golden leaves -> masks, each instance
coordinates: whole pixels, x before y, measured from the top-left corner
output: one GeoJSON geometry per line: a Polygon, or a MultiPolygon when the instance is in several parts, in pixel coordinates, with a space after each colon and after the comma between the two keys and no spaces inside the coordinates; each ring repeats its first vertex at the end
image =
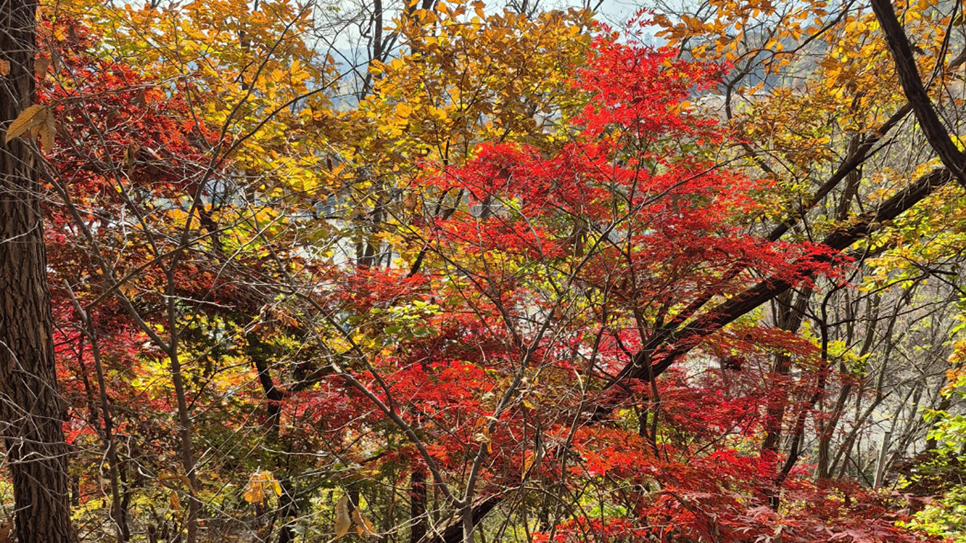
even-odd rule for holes
{"type": "Polygon", "coordinates": [[[176,511],[180,511],[181,508],[179,496],[178,496],[177,492],[172,491],[170,495],[170,502],[172,510],[176,511]]]}
{"type": "Polygon", "coordinates": [[[274,477],[270,471],[260,471],[253,474],[248,483],[243,497],[247,503],[263,503],[269,493],[277,497],[281,495],[282,491],[280,483],[274,477]]]}
{"type": "Polygon", "coordinates": [[[574,10],[531,18],[508,12],[488,14],[479,2],[441,2],[436,13],[418,10],[396,22],[410,53],[384,62],[373,62],[369,72],[376,77],[374,92],[361,103],[358,110],[346,116],[345,123],[359,128],[353,133],[335,135],[353,146],[355,156],[365,156],[367,169],[378,163],[380,171],[392,172],[393,177],[404,178],[415,155],[430,161],[461,162],[476,141],[496,138],[522,141],[540,146],[553,142],[554,134],[534,118],[551,119],[560,112],[561,98],[573,94],[564,71],[582,62],[589,39],[590,13],[574,10]]]}
{"type": "Polygon", "coordinates": [[[409,117],[413,112],[413,108],[404,102],[399,102],[401,103],[396,104],[395,111],[396,115],[400,118],[405,119],[409,117]]]}

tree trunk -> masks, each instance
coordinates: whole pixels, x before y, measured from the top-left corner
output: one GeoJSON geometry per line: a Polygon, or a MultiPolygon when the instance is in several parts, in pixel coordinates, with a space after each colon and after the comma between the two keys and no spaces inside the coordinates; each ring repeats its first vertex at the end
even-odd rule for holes
{"type": "Polygon", "coordinates": [[[410,482],[411,488],[410,494],[411,504],[411,520],[410,543],[423,543],[427,533],[428,518],[426,512],[427,504],[426,474],[422,466],[418,466],[413,469],[410,482]]]}
{"type": "MultiPolygon", "coordinates": [[[[774,453],[778,453],[785,413],[788,401],[790,373],[792,364],[792,360],[789,355],[781,353],[776,356],[775,364],[769,378],[772,389],[767,403],[765,421],[765,437],[763,443],[763,449],[774,453]]],[[[780,329],[794,333],[798,332],[804,319],[806,307],[811,294],[811,289],[806,288],[795,300],[793,291],[788,291],[776,297],[778,304],[778,309],[776,317],[776,326],[780,329]]]]}
{"type": "MultiPolygon", "coordinates": [[[[0,417],[14,489],[16,534],[19,543],[58,543],[74,541],[70,519],[69,484],[67,469],[67,451],[62,428],[66,404],[57,392],[49,291],[46,284],[46,254],[38,184],[38,161],[27,140],[17,139],[4,145],[0,158],[0,400],[0,417]]],[[[0,85],[0,113],[4,128],[33,102],[34,94],[34,67],[36,2],[27,0],[0,0],[0,59],[9,64],[9,72],[0,85]]]]}

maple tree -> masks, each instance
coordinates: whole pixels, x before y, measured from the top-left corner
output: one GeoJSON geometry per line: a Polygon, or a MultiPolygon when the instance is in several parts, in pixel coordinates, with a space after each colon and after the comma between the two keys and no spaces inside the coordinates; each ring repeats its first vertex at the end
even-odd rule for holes
{"type": "Polygon", "coordinates": [[[934,481],[959,469],[949,457],[958,440],[959,328],[943,325],[960,312],[961,201],[954,101],[946,102],[961,59],[946,60],[959,9],[936,3],[866,6],[715,1],[690,14],[675,5],[642,12],[619,33],[595,21],[593,12],[455,2],[361,5],[354,19],[342,7],[292,1],[126,5],[75,0],[42,6],[38,20],[35,102],[19,108],[5,135],[44,164],[41,182],[59,388],[66,404],[72,505],[79,539],[127,541],[374,539],[411,542],[536,541],[938,541],[956,526],[961,487],[934,481]],[[358,23],[368,50],[340,51],[333,29],[342,14],[358,23]],[[937,152],[885,156],[886,143],[937,152]],[[953,385],[938,394],[951,352],[953,385]],[[658,31],[668,46],[644,45],[658,31]],[[925,360],[902,369],[901,356],[925,360]]]}

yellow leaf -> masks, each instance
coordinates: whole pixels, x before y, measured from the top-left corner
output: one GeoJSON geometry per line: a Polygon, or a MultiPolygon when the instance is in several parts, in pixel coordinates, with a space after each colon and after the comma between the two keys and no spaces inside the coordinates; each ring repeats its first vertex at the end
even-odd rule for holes
{"type": "Polygon", "coordinates": [[[536,456],[533,451],[526,451],[524,459],[524,467],[523,465],[524,477],[528,473],[535,460],[536,456]]]}
{"type": "Polygon", "coordinates": [[[244,498],[246,502],[251,503],[260,503],[264,501],[264,496],[261,492],[261,488],[251,488],[244,493],[244,498]]]}
{"type": "Polygon", "coordinates": [[[409,117],[413,110],[408,104],[401,102],[396,105],[395,111],[396,110],[397,117],[405,118],[409,117]]]}
{"type": "Polygon", "coordinates": [[[270,471],[261,471],[255,473],[248,482],[244,495],[244,499],[250,503],[260,503],[264,501],[266,497],[266,491],[271,491],[278,497],[281,493],[281,487],[270,471]]]}
{"type": "Polygon", "coordinates": [[[12,139],[16,138],[25,133],[28,129],[45,121],[47,109],[43,106],[34,104],[30,106],[21,113],[10,125],[7,129],[5,139],[5,143],[9,143],[12,139]]]}
{"type": "Polygon", "coordinates": [[[130,283],[122,283],[117,287],[120,292],[126,296],[129,297],[136,293],[136,288],[132,287],[130,283]]]}

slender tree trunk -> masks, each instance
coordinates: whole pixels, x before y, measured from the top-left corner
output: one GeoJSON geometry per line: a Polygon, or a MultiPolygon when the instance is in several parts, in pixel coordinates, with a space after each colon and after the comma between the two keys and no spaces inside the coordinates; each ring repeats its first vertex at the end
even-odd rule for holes
{"type": "Polygon", "coordinates": [[[255,332],[246,335],[248,356],[253,360],[256,367],[258,378],[265,396],[267,420],[267,442],[274,475],[278,477],[282,493],[279,497],[278,513],[280,520],[278,543],[292,543],[297,536],[293,528],[295,522],[300,514],[299,505],[296,499],[296,488],[288,474],[290,469],[287,454],[285,453],[286,445],[281,438],[280,427],[282,402],[285,397],[283,391],[276,387],[268,365],[269,357],[268,346],[263,343],[255,332]]]}
{"type": "Polygon", "coordinates": [[[189,497],[188,516],[186,520],[186,543],[193,543],[197,542],[198,523],[201,503],[198,497],[198,484],[192,442],[192,428],[182,370],[176,343],[173,340],[169,358],[170,369],[175,390],[180,426],[181,449],[180,454],[182,465],[188,480],[188,489],[189,497]]]}
{"type": "Polygon", "coordinates": [[[892,430],[885,432],[880,445],[880,450],[878,455],[873,485],[874,489],[882,487],[886,470],[887,458],[892,435],[892,430]]]}
{"type": "MultiPolygon", "coordinates": [[[[42,213],[38,191],[38,161],[27,140],[17,139],[4,145],[0,157],[0,416],[14,490],[16,535],[19,543],[49,543],[72,542],[74,537],[71,525],[67,465],[68,452],[62,428],[66,407],[57,390],[49,292],[46,283],[46,251],[44,243],[42,213]]],[[[0,113],[4,128],[34,101],[35,2],[27,0],[0,0],[0,59],[9,64],[9,72],[0,82],[0,113]]]]}
{"type": "Polygon", "coordinates": [[[113,417],[107,394],[106,381],[98,342],[90,315],[85,318],[85,323],[89,331],[95,366],[101,412],[103,420],[102,437],[106,447],[106,453],[109,464],[109,473],[112,501],[111,517],[114,521],[116,530],[118,543],[126,543],[130,538],[130,533],[127,522],[127,511],[122,501],[122,494],[119,474],[120,464],[113,432],[113,417]]]}
{"type": "Polygon", "coordinates": [[[844,413],[849,396],[853,388],[851,384],[845,384],[841,388],[834,407],[826,422],[820,422],[818,453],[816,472],[816,479],[821,480],[831,477],[832,467],[831,447],[833,436],[843,413],[844,413]]]}
{"type": "MultiPolygon", "coordinates": [[[[765,419],[765,437],[763,443],[763,449],[774,453],[778,452],[781,439],[782,428],[788,401],[790,373],[792,360],[788,354],[778,354],[771,374],[769,378],[772,390],[767,403],[765,419]]],[[[777,297],[779,312],[776,316],[776,323],[779,328],[794,333],[798,331],[803,321],[806,307],[811,293],[810,289],[806,289],[794,299],[794,291],[788,291],[777,297]]]]}
{"type": "MultiPolygon", "coordinates": [[[[113,417],[107,393],[106,382],[97,332],[90,313],[84,309],[67,285],[77,315],[82,321],[84,331],[78,349],[78,361],[88,398],[89,424],[93,427],[99,429],[99,435],[105,445],[109,468],[112,502],[111,517],[115,525],[118,543],[126,543],[130,537],[127,521],[127,510],[123,507],[119,475],[119,461],[113,433],[113,417]],[[100,405],[100,415],[96,406],[83,362],[84,347],[82,342],[85,336],[90,342],[95,369],[100,405]]],[[[72,497],[73,506],[78,506],[80,501],[72,497]]]]}
{"type": "Polygon", "coordinates": [[[462,523],[463,543],[474,543],[474,530],[475,526],[473,520],[473,512],[472,503],[467,499],[467,505],[464,506],[461,512],[462,523]]]}
{"type": "Polygon", "coordinates": [[[426,474],[422,467],[417,467],[413,469],[410,482],[411,486],[410,496],[411,502],[411,520],[410,543],[422,543],[426,537],[428,520],[426,515],[427,503],[426,474]]]}
{"type": "Polygon", "coordinates": [[[170,336],[167,352],[172,381],[175,392],[180,429],[181,446],[180,457],[188,482],[188,516],[186,520],[186,543],[196,543],[198,536],[198,521],[201,509],[201,504],[198,494],[199,485],[197,477],[193,447],[193,432],[179,351],[179,336],[177,310],[175,302],[177,293],[174,273],[179,262],[180,253],[175,253],[170,266],[166,271],[167,293],[167,317],[170,336]]]}

